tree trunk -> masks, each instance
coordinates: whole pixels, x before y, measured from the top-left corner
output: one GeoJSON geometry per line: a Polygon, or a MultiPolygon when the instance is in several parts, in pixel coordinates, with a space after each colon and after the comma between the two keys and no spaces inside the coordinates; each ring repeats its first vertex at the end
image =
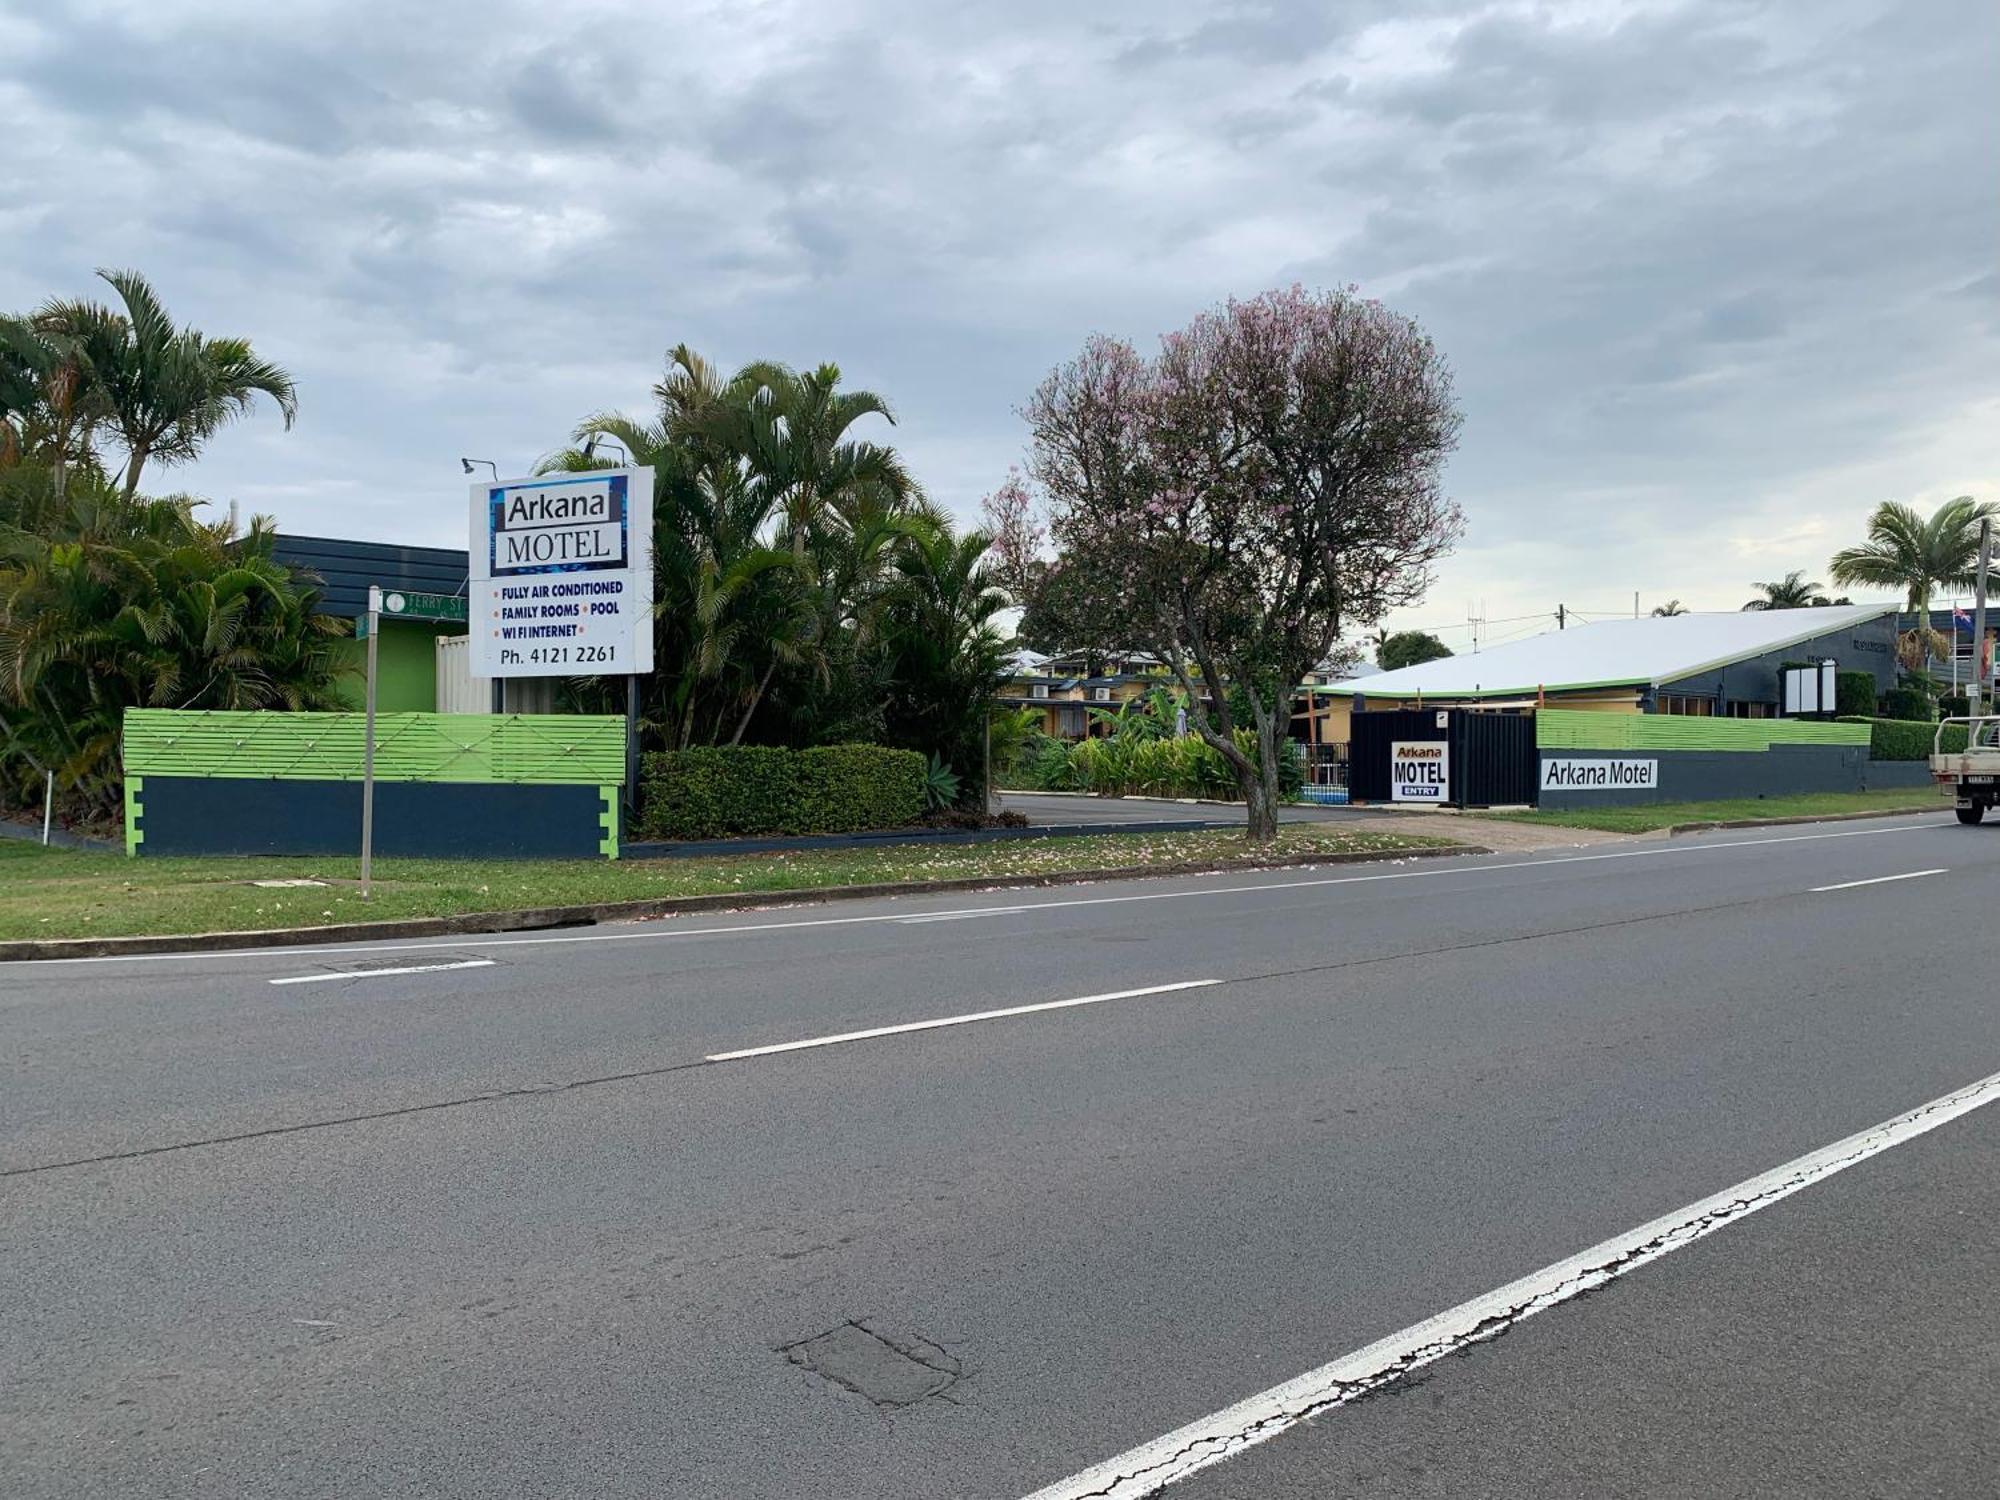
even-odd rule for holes
{"type": "Polygon", "coordinates": [[[729,742],[731,746],[739,745],[751,722],[757,707],[759,706],[775,671],[777,660],[774,656],[757,686],[749,703],[729,742]]]}
{"type": "Polygon", "coordinates": [[[123,490],[124,499],[129,500],[135,496],[143,469],[149,455],[148,450],[142,446],[132,448],[124,481],[123,490]]]}
{"type": "Polygon", "coordinates": [[[1277,810],[1281,796],[1277,765],[1275,735],[1277,719],[1265,709],[1256,691],[1247,692],[1254,722],[1257,755],[1254,763],[1242,776],[1248,816],[1247,838],[1252,844],[1272,842],[1277,836],[1277,810]]]}

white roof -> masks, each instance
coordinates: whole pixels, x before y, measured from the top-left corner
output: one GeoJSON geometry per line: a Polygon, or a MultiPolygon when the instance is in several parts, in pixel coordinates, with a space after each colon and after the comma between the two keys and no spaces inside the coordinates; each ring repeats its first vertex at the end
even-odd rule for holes
{"type": "Polygon", "coordinates": [[[1896,605],[1858,605],[1786,610],[1700,613],[1583,624],[1465,654],[1343,682],[1321,690],[1338,695],[1466,697],[1531,694],[1535,691],[1636,684],[1658,685],[1897,613],[1896,605]]]}

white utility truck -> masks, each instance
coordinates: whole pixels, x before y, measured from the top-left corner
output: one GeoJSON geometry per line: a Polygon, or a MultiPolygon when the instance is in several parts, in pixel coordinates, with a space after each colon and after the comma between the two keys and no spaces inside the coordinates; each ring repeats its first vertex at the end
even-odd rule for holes
{"type": "Polygon", "coordinates": [[[1989,807],[2000,805],[2000,716],[1977,716],[1944,719],[1935,733],[1930,765],[1934,781],[1953,790],[1958,820],[1966,824],[1979,824],[1989,807]],[[1966,726],[1967,744],[1963,751],[1946,752],[1942,747],[1946,727],[1952,725],[1966,726]]]}

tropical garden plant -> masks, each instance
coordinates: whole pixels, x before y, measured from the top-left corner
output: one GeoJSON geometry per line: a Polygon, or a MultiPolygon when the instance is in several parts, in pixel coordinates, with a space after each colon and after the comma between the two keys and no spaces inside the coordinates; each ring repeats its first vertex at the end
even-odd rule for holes
{"type": "Polygon", "coordinates": [[[101,272],[119,304],[54,300],[23,316],[0,317],[0,802],[37,799],[50,772],[66,818],[101,817],[116,807],[121,780],[117,747],[125,708],[322,708],[338,706],[344,623],[316,611],[317,581],[295,575],[273,558],[274,532],[260,517],[243,537],[201,518],[195,497],[148,498],[138,491],[148,467],[189,462],[216,431],[267,396],[289,426],[297,406],[293,381],[240,338],[212,338],[175,324],[146,280],[131,272],[101,272]]]}
{"type": "MultiPolygon", "coordinates": [[[[947,516],[928,502],[893,448],[868,434],[873,425],[894,422],[889,404],[873,392],[843,389],[836,365],[801,372],[772,361],[757,361],[729,375],[684,345],[672,348],[649,415],[597,414],[577,424],[571,445],[542,461],[543,472],[589,470],[614,462],[598,445],[607,440],[654,473],[655,673],[642,687],[642,734],[648,745],[669,750],[716,744],[818,745],[870,741],[935,755],[954,778],[959,802],[976,806],[983,794],[987,717],[1006,672],[1005,643],[995,621],[1009,601],[987,559],[990,540],[983,532],[958,533],[947,516]]],[[[617,705],[617,685],[599,688],[603,708],[617,705]]]]}

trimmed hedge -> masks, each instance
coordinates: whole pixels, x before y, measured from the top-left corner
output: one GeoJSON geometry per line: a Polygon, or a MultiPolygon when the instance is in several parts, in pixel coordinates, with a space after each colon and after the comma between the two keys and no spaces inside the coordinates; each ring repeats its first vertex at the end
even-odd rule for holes
{"type": "MultiPolygon", "coordinates": [[[[1876,761],[1927,761],[1932,752],[1933,742],[1938,726],[1935,722],[1902,720],[1848,715],[1839,722],[1868,724],[1871,730],[1870,759],[1876,761]]],[[[1946,753],[1955,753],[1966,748],[1967,726],[1949,725],[1944,728],[1942,748],[1946,753]]]]}
{"type": "Polygon", "coordinates": [[[1928,719],[1935,723],[1935,709],[1931,699],[1923,691],[1907,686],[1899,686],[1889,690],[1882,699],[1881,708],[1882,717],[1889,720],[1906,722],[1928,719]]]}
{"type": "Polygon", "coordinates": [[[1864,718],[1873,716],[1878,706],[1878,695],[1875,675],[1870,671],[1849,669],[1836,671],[1836,712],[1838,716],[1864,718]]]}
{"type": "Polygon", "coordinates": [[[840,745],[801,750],[756,746],[705,747],[646,755],[643,762],[639,833],[645,838],[681,840],[742,836],[854,832],[915,824],[924,812],[925,758],[917,752],[870,745],[840,745]]]}

